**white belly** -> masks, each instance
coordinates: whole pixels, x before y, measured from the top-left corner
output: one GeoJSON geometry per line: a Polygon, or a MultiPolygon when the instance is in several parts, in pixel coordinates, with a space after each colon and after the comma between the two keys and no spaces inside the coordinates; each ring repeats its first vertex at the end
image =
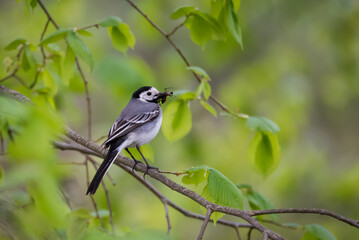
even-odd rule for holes
{"type": "Polygon", "coordinates": [[[159,121],[155,124],[144,124],[146,125],[140,127],[133,132],[129,134],[128,148],[129,147],[133,148],[131,147],[141,146],[150,142],[158,133],[160,129],[162,122],[162,112],[161,112],[159,117],[159,121]]]}

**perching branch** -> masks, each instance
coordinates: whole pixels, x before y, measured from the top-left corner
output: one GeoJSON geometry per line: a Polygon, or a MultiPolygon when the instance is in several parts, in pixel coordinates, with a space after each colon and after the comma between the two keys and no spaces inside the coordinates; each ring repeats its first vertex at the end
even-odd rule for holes
{"type": "MultiPolygon", "coordinates": [[[[356,220],[352,220],[340,215],[324,209],[293,209],[295,208],[285,209],[262,210],[254,211],[246,211],[223,206],[212,203],[196,193],[176,183],[169,179],[164,175],[150,168],[147,175],[157,180],[171,189],[193,200],[204,207],[211,210],[239,217],[248,222],[244,227],[254,228],[260,231],[264,236],[267,235],[269,239],[284,239],[277,234],[263,226],[253,217],[257,215],[285,213],[309,213],[329,216],[346,223],[359,229],[359,222],[356,220]]],[[[88,150],[94,152],[99,156],[104,157],[106,153],[106,149],[103,148],[90,140],[86,139],[74,131],[67,127],[65,127],[65,135],[88,150]]],[[[115,162],[116,165],[121,167],[132,175],[144,185],[160,199],[164,199],[165,197],[147,181],[136,173],[131,174],[131,169],[133,165],[133,161],[127,157],[119,156],[115,162]]],[[[0,93],[25,103],[32,103],[27,97],[15,91],[0,85],[0,93]]],[[[189,215],[196,216],[200,219],[206,219],[185,210],[180,210],[181,208],[177,206],[167,199],[168,205],[188,216],[189,215]]],[[[241,225],[233,225],[237,223],[219,220],[218,223],[234,227],[241,227],[241,225]]],[[[146,171],[146,167],[142,164],[137,164],[136,170],[144,173],[146,171]]],[[[71,150],[75,150],[75,148],[71,146],[71,150]]]]}

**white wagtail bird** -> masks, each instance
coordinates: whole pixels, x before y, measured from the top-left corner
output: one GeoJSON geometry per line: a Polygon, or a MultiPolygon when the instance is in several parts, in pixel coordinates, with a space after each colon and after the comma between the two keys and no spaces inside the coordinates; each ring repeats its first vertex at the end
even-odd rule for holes
{"type": "Polygon", "coordinates": [[[162,122],[162,112],[160,104],[166,101],[167,96],[172,96],[172,93],[166,91],[164,92],[160,92],[153,87],[145,86],[134,92],[131,99],[111,128],[109,132],[107,140],[103,144],[107,149],[109,146],[109,151],[101,164],[89,186],[86,194],[95,194],[96,191],[104,176],[107,172],[114,161],[123,149],[125,149],[135,162],[132,171],[140,161],[136,160],[131,153],[128,148],[136,148],[141,155],[147,167],[144,177],[147,173],[148,169],[155,168],[150,166],[143,155],[140,150],[140,146],[150,142],[158,133],[162,122]]]}

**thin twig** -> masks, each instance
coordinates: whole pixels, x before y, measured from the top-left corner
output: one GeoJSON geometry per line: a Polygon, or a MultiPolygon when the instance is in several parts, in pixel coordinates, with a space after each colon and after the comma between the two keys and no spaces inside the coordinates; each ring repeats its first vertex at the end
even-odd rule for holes
{"type": "Polygon", "coordinates": [[[52,17],[49,13],[45,6],[44,5],[41,0],[38,0],[38,3],[44,12],[47,16],[48,18],[52,23],[56,29],[59,29],[59,27],[52,17]]]}
{"type": "Polygon", "coordinates": [[[162,174],[170,174],[178,176],[183,175],[188,173],[186,172],[177,172],[165,171],[159,170],[158,172],[162,174]]]}
{"type": "Polygon", "coordinates": [[[91,115],[91,101],[89,93],[88,84],[88,82],[83,72],[77,57],[76,56],[75,60],[77,68],[82,78],[84,83],[86,96],[87,110],[87,115],[88,121],[87,125],[88,131],[88,138],[91,139],[91,128],[92,124],[91,115]]]}
{"type": "Polygon", "coordinates": [[[80,28],[77,28],[76,31],[80,30],[84,30],[95,27],[96,28],[98,29],[99,28],[99,24],[94,24],[80,28]]]}
{"type": "Polygon", "coordinates": [[[248,231],[247,236],[247,240],[250,240],[251,238],[251,234],[254,228],[250,228],[248,231]]]}
{"type": "Polygon", "coordinates": [[[184,25],[186,22],[188,18],[189,17],[187,17],[184,22],[183,22],[174,28],[171,32],[166,35],[168,37],[173,36],[171,35],[175,34],[176,31],[183,26],[184,26],[184,25]]]}
{"type": "Polygon", "coordinates": [[[202,226],[199,234],[197,238],[197,240],[202,240],[203,236],[209,220],[212,213],[213,212],[211,208],[207,208],[207,211],[205,219],[202,226]]]}
{"type": "Polygon", "coordinates": [[[234,228],[236,232],[238,239],[239,240],[241,240],[241,238],[238,228],[234,228]]]}
{"type": "Polygon", "coordinates": [[[250,216],[254,216],[270,214],[280,214],[289,213],[294,214],[292,213],[309,214],[314,214],[325,215],[346,223],[357,228],[359,228],[359,222],[356,220],[349,219],[345,217],[328,210],[324,209],[318,209],[312,208],[314,209],[304,208],[285,208],[283,209],[279,209],[261,210],[257,210],[247,212],[250,216]]]}
{"type": "Polygon", "coordinates": [[[163,206],[164,204],[166,218],[167,224],[167,235],[169,236],[171,228],[172,228],[171,225],[169,215],[168,204],[166,200],[164,201],[163,202],[163,206]]]}

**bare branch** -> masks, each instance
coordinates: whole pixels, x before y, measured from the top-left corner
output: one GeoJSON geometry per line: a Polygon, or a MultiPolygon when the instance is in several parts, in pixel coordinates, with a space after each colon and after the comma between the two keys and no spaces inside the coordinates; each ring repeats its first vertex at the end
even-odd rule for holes
{"type": "Polygon", "coordinates": [[[47,16],[48,18],[52,23],[56,29],[59,29],[59,27],[52,17],[49,13],[47,9],[45,7],[41,0],[38,0],[38,3],[44,12],[47,16]]]}
{"type": "Polygon", "coordinates": [[[340,215],[328,210],[324,209],[318,209],[312,208],[314,209],[302,208],[283,208],[285,209],[281,209],[261,210],[250,211],[247,213],[251,216],[263,215],[270,214],[282,214],[287,213],[314,214],[325,215],[346,223],[357,228],[359,228],[359,221],[346,218],[346,217],[340,215]]]}
{"type": "Polygon", "coordinates": [[[236,232],[238,239],[239,240],[241,240],[241,238],[238,228],[234,228],[236,232]]]}
{"type": "Polygon", "coordinates": [[[268,240],[268,235],[267,231],[264,231],[263,234],[263,240],[268,240]]]}
{"type": "Polygon", "coordinates": [[[184,25],[186,22],[188,18],[189,17],[187,17],[184,22],[183,22],[174,28],[171,32],[166,35],[166,37],[169,37],[173,35],[177,30],[183,26],[184,26],[184,25]]]}
{"type": "Polygon", "coordinates": [[[251,238],[251,234],[254,228],[250,228],[248,231],[247,236],[247,240],[250,240],[251,238]]]}
{"type": "Polygon", "coordinates": [[[165,212],[167,223],[167,235],[169,236],[171,228],[172,228],[171,225],[169,216],[168,205],[167,201],[163,201],[164,206],[165,210],[165,212]]]}
{"type": "Polygon", "coordinates": [[[211,208],[209,208],[211,207],[207,208],[207,211],[205,219],[202,226],[199,234],[197,238],[197,240],[202,240],[203,236],[209,220],[212,213],[213,212],[211,208]]]}
{"type": "Polygon", "coordinates": [[[94,155],[98,157],[102,157],[102,155],[80,145],[77,145],[69,143],[57,142],[56,141],[53,143],[54,147],[55,147],[61,150],[71,150],[76,151],[81,153],[86,154],[94,155]]]}
{"type": "Polygon", "coordinates": [[[99,24],[94,24],[80,28],[77,29],[77,31],[80,30],[85,30],[90,28],[94,28],[94,27],[98,29],[99,28],[99,24]]]}

